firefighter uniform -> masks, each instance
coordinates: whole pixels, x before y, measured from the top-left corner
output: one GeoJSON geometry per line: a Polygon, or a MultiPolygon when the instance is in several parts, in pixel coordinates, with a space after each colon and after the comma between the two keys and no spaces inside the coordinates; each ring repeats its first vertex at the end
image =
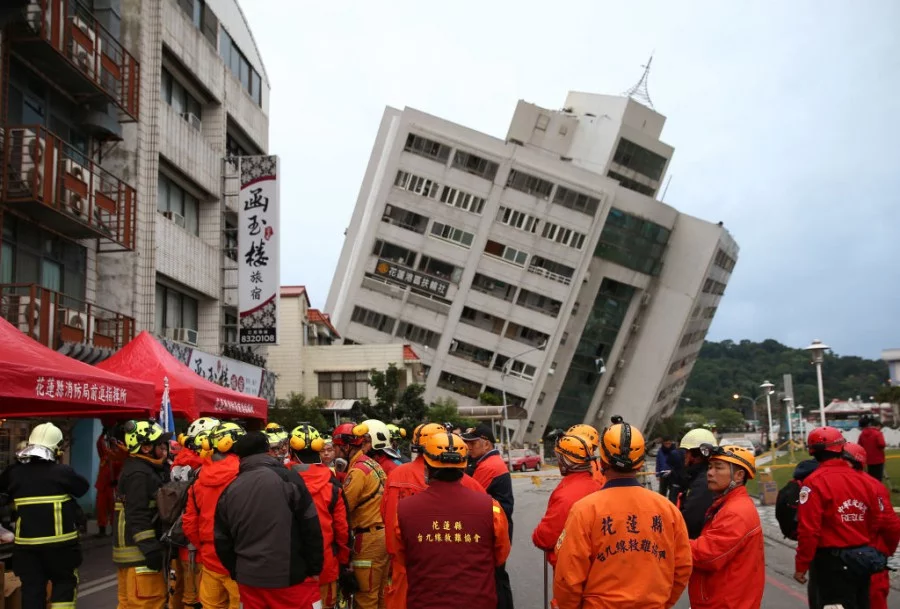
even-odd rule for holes
{"type": "Polygon", "coordinates": [[[360,589],[355,596],[356,606],[360,609],[371,609],[384,606],[383,592],[387,576],[387,558],[384,525],[380,511],[385,476],[381,466],[361,452],[357,452],[350,461],[343,487],[345,501],[349,514],[349,522],[354,534],[354,543],[351,562],[360,589]]]}
{"type": "Polygon", "coordinates": [[[53,609],[74,608],[78,577],[77,570],[82,561],[77,522],[79,509],[74,498],[82,496],[90,489],[90,483],[68,466],[55,462],[57,446],[62,442],[62,433],[49,422],[37,426],[31,435],[28,446],[17,455],[20,462],[10,466],[0,476],[0,491],[8,494],[13,501],[17,516],[15,526],[15,544],[13,558],[16,574],[22,581],[22,605],[28,609],[47,606],[47,582],[53,583],[49,607],[53,609]]]}
{"type": "Polygon", "coordinates": [[[106,535],[106,527],[110,525],[114,509],[115,499],[115,489],[126,454],[113,443],[105,432],[98,438],[96,446],[100,462],[95,487],[97,492],[95,503],[97,524],[101,535],[106,535]]]}

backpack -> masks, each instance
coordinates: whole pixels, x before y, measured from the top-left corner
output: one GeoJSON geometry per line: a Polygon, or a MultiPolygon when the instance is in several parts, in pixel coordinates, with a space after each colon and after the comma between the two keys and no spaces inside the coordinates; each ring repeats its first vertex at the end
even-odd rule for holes
{"type": "Polygon", "coordinates": [[[797,516],[797,511],[799,504],[802,482],[796,479],[792,479],[785,484],[778,492],[775,504],[775,516],[781,531],[785,538],[793,540],[797,540],[798,521],[797,516]]]}
{"type": "Polygon", "coordinates": [[[197,478],[200,468],[190,473],[187,480],[177,480],[169,481],[158,489],[156,494],[157,516],[164,532],[163,540],[173,545],[185,547],[189,545],[182,528],[182,519],[188,499],[188,492],[197,478]]]}

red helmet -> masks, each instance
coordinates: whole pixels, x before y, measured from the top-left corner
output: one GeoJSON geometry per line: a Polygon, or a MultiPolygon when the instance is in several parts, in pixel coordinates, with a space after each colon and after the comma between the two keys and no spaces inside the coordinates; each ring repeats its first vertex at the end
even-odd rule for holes
{"type": "Polygon", "coordinates": [[[365,435],[354,433],[358,427],[352,423],[344,423],[335,428],[332,434],[332,444],[339,446],[361,446],[365,440],[365,435]]]}
{"type": "Polygon", "coordinates": [[[867,455],[865,449],[857,443],[847,442],[843,447],[844,452],[848,458],[857,464],[863,467],[867,466],[867,455]]]}
{"type": "Polygon", "coordinates": [[[827,452],[831,452],[840,454],[846,441],[839,429],[831,427],[819,427],[811,431],[808,436],[807,445],[810,455],[822,451],[827,452]]]}

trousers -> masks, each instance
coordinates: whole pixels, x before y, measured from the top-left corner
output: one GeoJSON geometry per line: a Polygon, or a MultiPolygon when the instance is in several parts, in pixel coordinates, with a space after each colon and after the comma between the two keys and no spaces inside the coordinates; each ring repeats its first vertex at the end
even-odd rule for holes
{"type": "Polygon", "coordinates": [[[167,591],[163,572],[150,570],[145,567],[123,567],[118,569],[117,577],[118,585],[118,602],[117,609],[164,609],[167,601],[167,591]]]}
{"type": "Polygon", "coordinates": [[[182,609],[186,606],[192,606],[198,604],[198,586],[200,575],[200,568],[199,564],[190,565],[190,560],[172,559],[170,566],[169,589],[169,609],[182,609]]]}
{"type": "Polygon", "coordinates": [[[199,601],[204,609],[239,609],[241,602],[239,586],[229,575],[220,573],[203,567],[200,578],[199,595],[199,601]]]}
{"type": "Polygon", "coordinates": [[[47,605],[47,583],[53,583],[49,607],[56,609],[74,608],[78,579],[77,570],[83,560],[79,545],[68,546],[15,546],[13,557],[15,572],[22,582],[22,609],[45,609],[47,605]]]}
{"type": "Polygon", "coordinates": [[[96,513],[97,525],[102,529],[111,524],[115,501],[113,488],[97,489],[96,502],[96,513]]]}
{"type": "Polygon", "coordinates": [[[385,531],[381,529],[357,534],[354,541],[354,550],[351,557],[351,564],[359,586],[359,590],[354,596],[354,607],[358,609],[385,609],[384,589],[387,583],[388,571],[388,556],[385,543],[385,531]]]}
{"type": "Polygon", "coordinates": [[[319,603],[320,599],[319,587],[317,582],[312,581],[282,588],[261,588],[239,584],[240,596],[244,609],[313,609],[315,603],[319,603]]]}
{"type": "Polygon", "coordinates": [[[818,550],[810,566],[808,585],[808,597],[810,609],[823,609],[828,605],[842,605],[844,609],[870,609],[869,591],[870,583],[870,576],[861,577],[850,572],[838,557],[833,556],[829,550],[818,550]]]}
{"type": "Polygon", "coordinates": [[[872,575],[870,582],[870,605],[871,609],[888,609],[887,599],[890,591],[890,579],[888,570],[872,575]]]}

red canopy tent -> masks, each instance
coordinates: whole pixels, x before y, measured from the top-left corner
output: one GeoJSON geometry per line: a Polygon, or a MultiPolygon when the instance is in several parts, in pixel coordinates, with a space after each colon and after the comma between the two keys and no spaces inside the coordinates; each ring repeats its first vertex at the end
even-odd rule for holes
{"type": "Polygon", "coordinates": [[[118,375],[75,360],[42,345],[20,331],[4,319],[0,319],[0,417],[9,418],[38,417],[131,418],[146,417],[154,408],[154,394],[152,384],[118,375]]]}
{"type": "Polygon", "coordinates": [[[192,420],[202,416],[211,416],[221,418],[247,418],[265,421],[267,417],[268,403],[266,399],[234,391],[204,379],[169,353],[165,347],[145,330],[114,355],[96,366],[101,369],[126,376],[151,382],[155,385],[156,404],[160,406],[164,389],[164,379],[168,379],[173,414],[192,420]]]}

